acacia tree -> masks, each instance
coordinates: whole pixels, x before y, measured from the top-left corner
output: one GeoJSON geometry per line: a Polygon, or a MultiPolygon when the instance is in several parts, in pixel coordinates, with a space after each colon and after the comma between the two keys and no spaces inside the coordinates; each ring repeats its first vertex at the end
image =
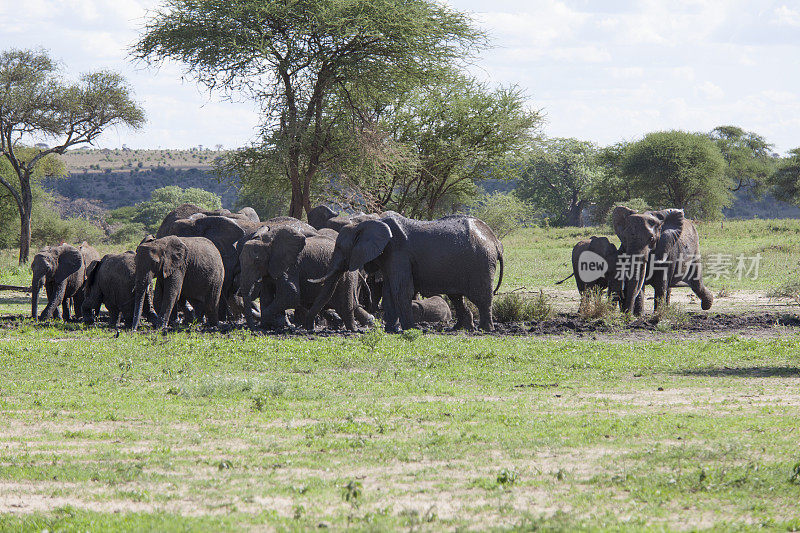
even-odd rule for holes
{"type": "Polygon", "coordinates": [[[541,120],[540,114],[527,108],[521,91],[514,87],[493,88],[458,73],[451,73],[426,85],[415,88],[389,102],[373,115],[363,112],[359,116],[372,118],[357,123],[357,129],[350,137],[358,145],[351,151],[353,157],[344,159],[327,194],[342,198],[344,203],[362,203],[365,208],[376,211],[392,209],[413,217],[431,218],[467,204],[476,191],[476,184],[490,176],[507,179],[515,178],[521,161],[541,120]]]}
{"type": "Polygon", "coordinates": [[[772,155],[773,145],[767,143],[763,137],[753,132],[748,132],[736,126],[719,126],[710,132],[709,136],[715,143],[721,152],[726,163],[725,174],[730,181],[731,192],[746,191],[752,198],[762,195],[765,191],[769,178],[775,170],[775,159],[772,155]]]}
{"type": "Polygon", "coordinates": [[[777,168],[770,181],[773,188],[773,194],[776,198],[780,198],[796,205],[800,205],[800,147],[790,150],[787,156],[779,161],[777,168]]]}
{"type": "Polygon", "coordinates": [[[166,0],[147,22],[143,35],[133,49],[134,57],[153,63],[168,59],[184,62],[188,72],[209,89],[222,88],[224,94],[243,93],[257,100],[264,111],[262,151],[271,152],[273,161],[278,161],[291,187],[290,216],[299,217],[311,208],[310,199],[313,180],[336,158],[337,130],[342,118],[330,112],[333,98],[345,103],[354,92],[388,90],[410,82],[421,82],[434,76],[448,63],[466,56],[483,42],[483,34],[475,28],[468,16],[433,0],[233,0],[222,2],[198,2],[194,0],[166,0]]]}
{"type": "Polygon", "coordinates": [[[0,156],[6,159],[13,171],[13,180],[0,172],[0,184],[9,192],[15,203],[20,217],[20,241],[19,262],[24,264],[29,259],[33,200],[31,184],[39,166],[57,154],[62,154],[71,146],[94,141],[107,126],[124,125],[136,128],[144,124],[144,112],[131,100],[129,87],[121,75],[106,71],[85,74],[74,84],[63,78],[56,63],[43,51],[11,49],[0,54],[0,156]],[[54,142],[55,146],[42,149],[32,149],[22,144],[37,138],[54,142]]]}
{"type": "Polygon", "coordinates": [[[596,182],[601,178],[601,170],[597,161],[597,149],[592,143],[572,138],[553,138],[544,142],[541,148],[523,167],[516,192],[521,198],[527,200],[550,216],[556,225],[578,226],[582,224],[582,211],[593,203],[596,182]]]}
{"type": "Polygon", "coordinates": [[[636,181],[634,189],[640,192],[642,198],[653,208],[672,207],[684,209],[689,217],[712,219],[720,217],[722,208],[730,205],[732,198],[732,184],[725,172],[726,165],[722,154],[713,141],[706,135],[673,130],[650,133],[641,140],[630,145],[625,152],[621,166],[623,176],[636,181]]]}

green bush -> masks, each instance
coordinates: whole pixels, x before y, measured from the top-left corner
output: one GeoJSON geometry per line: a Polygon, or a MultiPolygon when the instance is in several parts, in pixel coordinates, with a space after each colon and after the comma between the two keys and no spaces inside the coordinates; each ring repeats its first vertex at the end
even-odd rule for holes
{"type": "Polygon", "coordinates": [[[122,225],[111,233],[107,239],[111,243],[115,244],[138,243],[145,236],[146,232],[144,225],[139,223],[127,223],[122,225]]]}
{"type": "Polygon", "coordinates": [[[477,198],[472,206],[471,213],[490,226],[498,238],[502,238],[509,234],[516,229],[533,224],[536,217],[536,211],[532,206],[511,193],[496,192],[489,194],[485,194],[477,198]]]}
{"type": "Polygon", "coordinates": [[[519,293],[508,293],[495,298],[492,311],[494,320],[501,322],[513,322],[536,321],[544,320],[550,317],[554,313],[549,297],[540,290],[538,294],[533,298],[527,298],[523,295],[519,293]]]}
{"type": "Polygon", "coordinates": [[[72,243],[79,243],[85,240],[91,244],[96,244],[102,241],[105,236],[103,231],[86,219],[76,218],[62,219],[56,211],[47,207],[40,207],[38,210],[34,208],[31,236],[32,247],[37,248],[44,246],[57,244],[61,242],[72,243]]]}

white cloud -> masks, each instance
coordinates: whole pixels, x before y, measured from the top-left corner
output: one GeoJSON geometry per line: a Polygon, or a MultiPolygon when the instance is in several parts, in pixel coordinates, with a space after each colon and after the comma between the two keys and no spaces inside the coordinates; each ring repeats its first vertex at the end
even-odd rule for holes
{"type": "Polygon", "coordinates": [[[800,9],[792,9],[785,5],[782,5],[774,10],[778,24],[781,24],[793,27],[800,27],[800,9]]]}

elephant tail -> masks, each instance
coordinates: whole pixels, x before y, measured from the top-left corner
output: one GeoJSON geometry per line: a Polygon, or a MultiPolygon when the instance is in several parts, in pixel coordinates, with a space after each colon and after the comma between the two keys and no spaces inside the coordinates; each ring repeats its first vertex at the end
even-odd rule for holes
{"type": "Polygon", "coordinates": [[[501,285],[503,279],[504,265],[502,245],[498,246],[498,259],[500,266],[500,270],[499,279],[496,287],[494,290],[493,295],[496,295],[501,285]]]}
{"type": "Polygon", "coordinates": [[[568,276],[560,281],[559,281],[554,284],[559,285],[563,283],[575,275],[574,272],[568,276]]]}

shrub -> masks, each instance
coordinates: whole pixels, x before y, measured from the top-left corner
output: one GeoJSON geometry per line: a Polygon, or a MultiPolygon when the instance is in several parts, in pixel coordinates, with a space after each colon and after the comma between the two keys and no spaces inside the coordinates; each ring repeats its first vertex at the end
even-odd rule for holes
{"type": "Polygon", "coordinates": [[[127,223],[114,230],[109,236],[107,240],[111,243],[115,244],[138,243],[144,236],[146,232],[143,224],[135,223],[127,223]]]}
{"type": "Polygon", "coordinates": [[[527,226],[532,224],[535,218],[536,211],[532,206],[511,193],[496,192],[491,194],[484,194],[477,199],[471,209],[472,214],[490,226],[498,238],[502,238],[509,234],[516,229],[527,226]]]}
{"type": "Polygon", "coordinates": [[[579,316],[585,319],[605,319],[613,317],[618,312],[618,305],[609,294],[603,292],[600,288],[595,287],[585,291],[581,296],[578,312],[579,316]]]}
{"type": "Polygon", "coordinates": [[[32,223],[31,240],[33,247],[39,247],[57,244],[61,242],[72,243],[79,243],[85,240],[91,244],[97,244],[104,238],[105,234],[100,228],[83,218],[74,218],[62,219],[57,212],[47,207],[42,207],[34,210],[32,223]]]}
{"type": "Polygon", "coordinates": [[[538,294],[533,298],[527,298],[519,293],[508,293],[500,296],[493,301],[493,315],[494,319],[500,322],[512,322],[535,321],[545,320],[551,316],[553,312],[549,297],[540,290],[538,294]]]}

